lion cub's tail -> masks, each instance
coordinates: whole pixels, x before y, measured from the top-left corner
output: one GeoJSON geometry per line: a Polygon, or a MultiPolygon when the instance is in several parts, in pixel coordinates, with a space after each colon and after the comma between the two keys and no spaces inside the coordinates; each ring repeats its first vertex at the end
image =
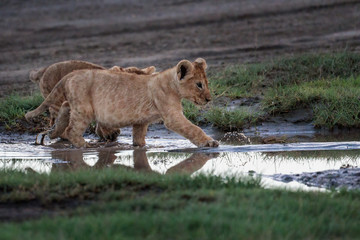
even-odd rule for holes
{"type": "Polygon", "coordinates": [[[43,75],[47,68],[48,67],[46,67],[36,70],[31,70],[29,74],[29,78],[32,82],[37,83],[38,83],[43,75]]]}
{"type": "Polygon", "coordinates": [[[63,80],[57,83],[51,92],[41,104],[41,105],[34,110],[26,113],[25,116],[26,120],[29,121],[35,117],[46,111],[49,107],[53,105],[55,109],[59,107],[56,106],[61,106],[62,102],[65,101],[65,95],[64,91],[65,79],[63,79],[63,80]]]}

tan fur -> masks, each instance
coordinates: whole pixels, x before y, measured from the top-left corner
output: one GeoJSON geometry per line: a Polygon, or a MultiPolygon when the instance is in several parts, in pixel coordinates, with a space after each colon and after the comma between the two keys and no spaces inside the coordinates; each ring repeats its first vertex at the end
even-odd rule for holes
{"type": "Polygon", "coordinates": [[[71,72],[75,70],[88,69],[105,69],[104,67],[89,62],[83,61],[73,60],[65,61],[56,63],[49,66],[38,71],[30,71],[30,78],[32,81],[39,82],[39,87],[42,95],[45,99],[47,97],[57,83],[66,75],[71,72]]]}
{"type": "Polygon", "coordinates": [[[156,68],[153,66],[148,67],[146,68],[140,69],[136,67],[130,67],[124,68],[117,66],[114,66],[108,70],[111,70],[117,72],[124,72],[137,74],[142,75],[149,75],[155,73],[156,68]]]}
{"type": "Polygon", "coordinates": [[[132,125],[134,129],[133,144],[141,146],[145,145],[145,137],[148,124],[162,119],[166,127],[182,135],[199,147],[216,147],[219,143],[208,136],[198,127],[185,118],[182,111],[181,99],[186,98],[197,104],[203,105],[210,101],[211,97],[205,72],[206,64],[205,60],[199,58],[192,63],[186,60],[182,60],[174,67],[163,72],[151,75],[140,75],[125,73],[115,73],[111,70],[105,71],[101,70],[81,70],[73,72],[64,77],[55,87],[51,93],[39,107],[33,111],[29,112],[25,116],[28,120],[42,113],[47,107],[62,104],[64,97],[68,102],[71,110],[69,123],[63,135],[77,147],[83,147],[87,145],[82,135],[90,122],[94,120],[109,128],[119,128],[132,125]]]}
{"type": "MultiPolygon", "coordinates": [[[[31,71],[29,75],[29,79],[34,82],[39,84],[40,91],[44,98],[46,98],[58,82],[65,76],[73,71],[77,70],[86,69],[105,69],[104,67],[88,62],[84,61],[72,60],[67,61],[59,62],[46,67],[36,70],[31,71]]],[[[152,66],[142,69],[135,67],[122,68],[122,67],[115,66],[109,69],[115,72],[126,72],[138,74],[152,74],[156,70],[154,66],[152,66]]],[[[96,132],[101,138],[113,141],[121,132],[117,129],[111,129],[101,126],[96,126],[96,132]]],[[[60,108],[62,104],[54,104],[49,108],[50,116],[50,127],[54,124],[60,108]]],[[[58,102],[61,103],[66,100],[63,99],[58,102]]]]}
{"type": "Polygon", "coordinates": [[[41,78],[46,70],[47,70],[47,67],[46,67],[39,69],[35,70],[31,70],[29,74],[29,78],[32,82],[37,83],[39,83],[41,78]]]}
{"type": "MultiPolygon", "coordinates": [[[[65,61],[56,63],[44,68],[37,70],[32,70],[29,74],[29,79],[34,82],[39,84],[40,91],[44,98],[46,98],[52,90],[57,83],[66,75],[71,72],[76,70],[87,69],[107,69],[103,67],[89,62],[76,60],[65,61]]],[[[152,66],[146,68],[140,69],[136,67],[131,67],[123,68],[118,66],[114,66],[109,69],[118,72],[124,72],[140,74],[145,74],[145,75],[154,73],[156,69],[152,66]]]]}

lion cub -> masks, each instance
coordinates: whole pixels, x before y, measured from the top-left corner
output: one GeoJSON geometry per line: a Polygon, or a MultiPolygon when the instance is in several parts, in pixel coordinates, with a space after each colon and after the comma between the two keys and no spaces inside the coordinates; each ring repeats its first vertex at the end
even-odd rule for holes
{"type": "MultiPolygon", "coordinates": [[[[63,77],[72,72],[76,70],[89,69],[100,69],[105,70],[106,68],[89,62],[76,60],[65,61],[56,63],[44,68],[42,68],[39,70],[32,70],[29,75],[29,79],[34,82],[39,84],[40,91],[43,97],[46,98],[55,86],[63,77]]],[[[124,68],[116,66],[108,69],[115,72],[125,72],[137,74],[143,74],[148,75],[154,73],[156,69],[152,66],[146,68],[140,69],[136,67],[130,67],[124,68]]],[[[115,140],[120,133],[119,129],[109,129],[105,127],[97,125],[96,128],[96,133],[102,138],[108,140],[115,140]]],[[[50,127],[54,124],[60,108],[62,102],[66,100],[64,98],[59,105],[55,104],[49,107],[50,117],[50,127]]]]}
{"type": "MultiPolygon", "coordinates": [[[[163,120],[166,127],[180,134],[199,147],[218,147],[218,142],[205,134],[202,129],[191,123],[183,114],[181,99],[185,98],[199,105],[204,105],[210,101],[211,97],[205,72],[207,66],[204,59],[199,58],[192,62],[183,59],[174,67],[162,72],[150,75],[137,75],[124,72],[116,73],[110,70],[81,70],[73,72],[67,75],[58,83],[50,94],[38,108],[24,115],[28,120],[40,114],[48,108],[55,104],[62,104],[61,114],[65,115],[64,119],[68,122],[63,132],[55,127],[56,134],[50,134],[51,139],[57,137],[61,133],[77,147],[86,147],[87,145],[83,137],[83,133],[91,121],[95,120],[107,128],[118,128],[133,125],[133,144],[139,146],[145,146],[145,137],[148,125],[159,120],[163,120]],[[64,96],[66,96],[67,101],[63,102],[64,96]]],[[[60,120],[63,115],[59,115],[60,120]]]]}

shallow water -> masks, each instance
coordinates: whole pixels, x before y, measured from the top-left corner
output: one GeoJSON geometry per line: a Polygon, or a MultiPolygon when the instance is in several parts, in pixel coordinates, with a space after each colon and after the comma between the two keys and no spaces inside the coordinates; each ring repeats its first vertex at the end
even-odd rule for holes
{"type": "MultiPolygon", "coordinates": [[[[237,145],[233,142],[229,145],[223,142],[219,148],[196,148],[187,140],[167,130],[158,124],[150,129],[147,139],[147,149],[134,149],[131,145],[131,129],[124,129],[116,144],[99,144],[97,148],[85,149],[75,149],[67,142],[55,141],[49,142],[47,139],[47,146],[34,145],[35,135],[1,135],[0,148],[0,170],[15,170],[28,172],[47,173],[58,171],[84,169],[93,169],[107,167],[118,167],[163,174],[170,174],[176,172],[180,172],[194,175],[199,174],[211,174],[223,176],[240,176],[249,175],[256,176],[261,175],[263,187],[284,187],[290,189],[321,190],[322,188],[311,186],[295,181],[288,182],[279,180],[279,175],[298,174],[338,169],[345,166],[350,167],[360,166],[360,142],[354,141],[330,142],[316,142],[316,138],[311,139],[315,142],[310,142],[279,144],[259,144],[237,145]]],[[[224,133],[214,131],[210,128],[205,128],[206,132],[219,140],[224,133]]],[[[88,136],[88,141],[96,143],[95,136],[88,136]]],[[[331,137],[332,141],[337,138],[331,137]]]]}

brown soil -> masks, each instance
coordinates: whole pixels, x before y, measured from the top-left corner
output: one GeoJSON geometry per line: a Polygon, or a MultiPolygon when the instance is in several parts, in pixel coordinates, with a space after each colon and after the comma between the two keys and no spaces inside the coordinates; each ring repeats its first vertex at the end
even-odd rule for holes
{"type": "Polygon", "coordinates": [[[78,207],[90,202],[82,200],[82,201],[71,199],[67,199],[66,201],[55,203],[45,204],[40,202],[36,200],[13,203],[0,203],[0,222],[4,222],[15,221],[17,222],[40,218],[45,216],[52,217],[61,215],[64,216],[71,214],[71,211],[78,207]]]}
{"type": "Polygon", "coordinates": [[[0,130],[11,131],[12,133],[16,132],[21,133],[27,132],[28,133],[32,133],[36,134],[49,128],[49,118],[42,115],[40,115],[31,120],[33,121],[32,122],[28,122],[24,117],[17,119],[15,124],[11,125],[11,129],[8,129],[6,125],[3,124],[5,123],[0,122],[0,130]]]}
{"type": "Polygon", "coordinates": [[[323,52],[347,50],[360,52],[360,2],[356,0],[304,0],[290,1],[286,0],[266,1],[258,0],[239,1],[233,0],[225,1],[187,1],[183,0],[161,1],[141,1],[133,0],[100,2],[96,1],[26,1],[4,1],[0,7],[1,22],[0,53],[0,97],[13,92],[30,93],[38,88],[28,80],[28,72],[32,69],[69,59],[79,59],[89,61],[109,67],[113,65],[127,66],[134,65],[141,67],[155,65],[160,70],[174,65],[182,58],[192,59],[203,56],[212,68],[230,64],[268,60],[275,57],[307,52],[323,52]]]}

